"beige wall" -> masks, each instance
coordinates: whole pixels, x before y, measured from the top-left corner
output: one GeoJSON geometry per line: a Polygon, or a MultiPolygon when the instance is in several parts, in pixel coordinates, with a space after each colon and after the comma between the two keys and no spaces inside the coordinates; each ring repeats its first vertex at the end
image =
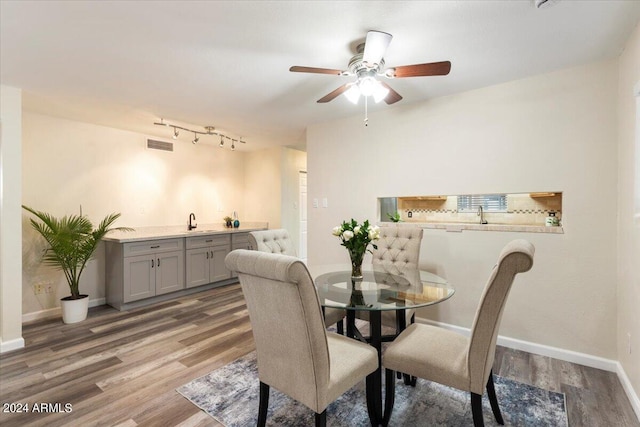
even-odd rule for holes
{"type": "MultiPolygon", "coordinates": [[[[619,134],[618,155],[618,305],[617,329],[618,358],[631,382],[636,394],[640,395],[640,267],[638,260],[640,255],[640,92],[640,26],[637,26],[629,40],[620,59],[618,94],[618,130],[619,134]],[[628,352],[629,333],[631,337],[632,354],[628,352]]],[[[640,401],[636,401],[636,406],[640,412],[640,401]]]]}
{"type": "Polygon", "coordinates": [[[0,351],[6,351],[24,346],[24,342],[22,338],[21,311],[19,302],[22,298],[21,275],[22,264],[21,259],[21,191],[21,119],[22,113],[21,90],[6,86],[0,86],[0,351]]]}
{"type": "MultiPolygon", "coordinates": [[[[131,132],[32,113],[23,112],[23,204],[58,215],[78,213],[81,204],[84,213],[96,222],[112,211],[123,213],[116,225],[136,227],[162,225],[186,225],[190,211],[195,213],[198,223],[221,223],[222,217],[236,210],[244,220],[245,153],[220,148],[216,145],[199,144],[194,145],[187,141],[174,141],[174,152],[168,152],[146,149],[147,136],[131,132]]],[[[31,313],[59,306],[59,297],[68,296],[68,289],[62,274],[40,264],[42,243],[28,223],[28,216],[23,214],[23,313],[31,313]],[[54,292],[50,294],[34,295],[33,284],[53,285],[54,292]]],[[[104,298],[104,273],[102,248],[98,248],[95,260],[91,261],[82,277],[81,290],[89,294],[92,300],[104,298]]]]}
{"type": "MultiPolygon", "coordinates": [[[[421,103],[378,107],[369,116],[369,127],[362,126],[362,105],[354,108],[354,116],[337,121],[310,126],[307,132],[309,184],[309,199],[328,197],[328,209],[309,207],[309,263],[347,262],[347,254],[331,234],[332,227],[349,218],[375,220],[376,197],[424,194],[509,193],[556,190],[563,191],[563,214],[565,234],[546,234],[470,231],[451,233],[441,230],[425,230],[420,265],[447,278],[456,287],[456,296],[435,308],[422,310],[419,315],[463,327],[470,327],[481,292],[502,245],[515,238],[527,238],[538,248],[532,271],[518,278],[506,309],[500,333],[509,337],[616,360],[616,273],[617,137],[617,60],[560,71],[421,103]],[[596,206],[610,206],[605,210],[596,210],[596,206]]],[[[435,77],[424,84],[438,84],[435,77]]]]}
{"type": "Polygon", "coordinates": [[[247,213],[246,215],[249,220],[255,220],[268,221],[270,228],[280,228],[281,224],[281,176],[282,172],[281,167],[281,147],[275,147],[263,150],[256,152],[250,152],[246,154],[246,185],[244,191],[244,200],[247,213]]]}
{"type": "Polygon", "coordinates": [[[282,181],[281,226],[289,231],[292,241],[297,249],[297,253],[300,255],[299,239],[300,227],[299,174],[302,171],[306,171],[306,166],[307,158],[306,153],[295,149],[283,148],[281,161],[282,167],[282,181]]]}

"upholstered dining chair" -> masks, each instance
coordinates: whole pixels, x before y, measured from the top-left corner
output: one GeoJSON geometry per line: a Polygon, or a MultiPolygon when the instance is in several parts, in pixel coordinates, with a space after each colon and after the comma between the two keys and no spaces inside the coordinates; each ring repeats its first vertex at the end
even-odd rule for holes
{"type": "MultiPolygon", "coordinates": [[[[248,237],[250,246],[254,250],[263,252],[274,253],[293,256],[297,256],[296,250],[287,230],[285,229],[271,229],[249,232],[248,237]]],[[[325,323],[327,327],[336,324],[338,333],[344,335],[344,326],[343,319],[346,315],[345,310],[329,308],[325,308],[325,323]]]]}
{"type": "MultiPolygon", "coordinates": [[[[374,269],[378,269],[391,274],[403,276],[405,271],[416,271],[419,267],[419,262],[420,248],[423,235],[423,230],[420,226],[399,224],[380,225],[380,238],[376,243],[377,249],[372,249],[372,262],[374,269]]],[[[382,311],[382,324],[389,327],[397,328],[396,311],[382,311]]],[[[406,326],[415,321],[415,310],[409,309],[405,310],[406,326]]],[[[368,313],[364,312],[358,312],[357,318],[368,320],[368,313]]],[[[397,333],[402,332],[397,329],[397,333]]]]}
{"type": "Polygon", "coordinates": [[[225,261],[227,269],[237,272],[246,302],[255,340],[260,388],[260,396],[258,426],[264,426],[266,422],[270,387],[273,387],[305,405],[315,412],[316,426],[326,426],[326,409],[328,405],[349,389],[367,377],[367,391],[373,379],[370,375],[379,368],[377,351],[371,346],[337,334],[326,331],[322,317],[321,307],[314,283],[305,264],[300,259],[291,256],[238,249],[228,254],[225,261]],[[282,308],[276,314],[272,307],[282,308]],[[286,328],[287,334],[281,333],[286,328]]]}
{"type": "Polygon", "coordinates": [[[484,425],[482,409],[482,396],[485,385],[494,417],[499,424],[504,424],[495,392],[492,369],[500,321],[507,298],[516,274],[528,271],[532,267],[535,248],[531,243],[525,240],[514,240],[507,244],[502,250],[483,291],[471,330],[470,337],[438,327],[420,324],[413,324],[400,334],[386,350],[384,354],[383,364],[386,370],[387,393],[394,393],[393,371],[399,371],[413,376],[430,380],[465,391],[470,391],[473,420],[476,427],[484,425]]]}

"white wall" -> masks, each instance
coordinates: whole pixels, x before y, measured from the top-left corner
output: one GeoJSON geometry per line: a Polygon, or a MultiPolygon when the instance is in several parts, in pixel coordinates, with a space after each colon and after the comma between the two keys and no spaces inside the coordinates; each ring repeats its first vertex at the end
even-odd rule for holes
{"type": "Polygon", "coordinates": [[[244,201],[246,208],[246,217],[250,220],[255,220],[268,221],[270,228],[281,228],[281,176],[282,172],[281,167],[281,147],[272,147],[272,148],[255,152],[250,152],[246,154],[246,185],[244,191],[244,201]]]}
{"type": "MultiPolygon", "coordinates": [[[[618,126],[619,134],[618,157],[618,271],[618,305],[617,328],[618,358],[638,396],[640,393],[640,262],[640,203],[640,129],[640,26],[637,26],[629,40],[620,59],[618,101],[618,126]],[[632,354],[627,349],[629,340],[627,333],[631,335],[632,354]]],[[[640,419],[640,401],[636,401],[636,409],[640,419]]]]}
{"type": "MultiPolygon", "coordinates": [[[[26,205],[58,215],[79,213],[79,205],[95,223],[111,212],[123,213],[116,225],[134,227],[172,225],[186,225],[190,211],[195,213],[198,223],[222,223],[222,217],[236,209],[242,220],[244,212],[243,206],[245,153],[221,149],[217,145],[193,144],[183,140],[174,141],[174,152],[168,152],[146,149],[147,136],[117,129],[42,115],[29,112],[23,112],[23,174],[22,202],[26,205]]],[[[59,298],[68,295],[68,289],[62,274],[42,265],[40,260],[43,243],[31,228],[26,213],[22,215],[23,249],[23,313],[31,313],[59,306],[59,298]],[[55,291],[51,294],[35,295],[32,286],[37,283],[52,284],[55,291]]],[[[89,294],[92,300],[104,298],[104,282],[103,249],[99,248],[94,261],[89,264],[81,279],[81,291],[89,294]]],[[[13,304],[21,298],[12,298],[13,304]]]]}
{"type": "MultiPolygon", "coordinates": [[[[537,247],[533,270],[517,278],[505,311],[500,333],[505,336],[616,360],[616,306],[617,116],[617,60],[560,71],[417,104],[383,108],[369,116],[369,127],[363,127],[361,105],[354,110],[355,117],[311,126],[307,129],[309,200],[327,197],[330,205],[327,209],[309,207],[309,263],[348,262],[347,253],[331,234],[331,228],[347,218],[376,220],[376,197],[440,194],[547,191],[563,191],[563,214],[565,234],[547,234],[465,231],[461,233],[448,233],[442,230],[425,230],[420,265],[445,277],[456,287],[456,296],[434,308],[421,310],[419,316],[470,328],[481,291],[502,246],[513,238],[527,238],[537,247]]],[[[438,84],[435,78],[424,84],[438,84]]]]}
{"type": "Polygon", "coordinates": [[[249,152],[246,156],[246,171],[245,176],[246,184],[244,200],[247,217],[253,220],[269,221],[269,228],[284,228],[288,230],[295,246],[298,247],[299,221],[299,215],[298,196],[299,192],[298,177],[298,172],[306,169],[306,153],[285,147],[272,147],[272,148],[255,152],[249,152]]]}
{"type": "Polygon", "coordinates": [[[22,136],[21,123],[22,111],[21,90],[6,86],[0,86],[0,352],[25,346],[22,336],[21,311],[19,302],[22,298],[21,278],[22,274],[21,251],[21,163],[21,140],[22,136]]]}

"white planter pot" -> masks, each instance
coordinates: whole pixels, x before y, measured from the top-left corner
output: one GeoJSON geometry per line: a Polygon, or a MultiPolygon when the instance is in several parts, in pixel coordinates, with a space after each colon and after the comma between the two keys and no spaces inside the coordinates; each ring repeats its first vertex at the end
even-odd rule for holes
{"type": "Polygon", "coordinates": [[[88,311],[88,306],[89,300],[88,295],[80,295],[81,299],[65,299],[71,297],[68,297],[61,299],[61,306],[63,321],[66,324],[68,324],[80,322],[86,319],[88,311]]]}

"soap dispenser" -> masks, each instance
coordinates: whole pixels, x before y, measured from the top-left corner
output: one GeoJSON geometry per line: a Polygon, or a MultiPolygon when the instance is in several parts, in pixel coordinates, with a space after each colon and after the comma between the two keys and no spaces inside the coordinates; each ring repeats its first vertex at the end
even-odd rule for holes
{"type": "Polygon", "coordinates": [[[559,219],[554,211],[548,211],[548,216],[545,221],[545,225],[548,226],[558,226],[559,224],[559,219]]]}
{"type": "Polygon", "coordinates": [[[233,226],[234,228],[238,228],[240,224],[237,213],[235,210],[233,213],[234,222],[233,220],[233,226]]]}

